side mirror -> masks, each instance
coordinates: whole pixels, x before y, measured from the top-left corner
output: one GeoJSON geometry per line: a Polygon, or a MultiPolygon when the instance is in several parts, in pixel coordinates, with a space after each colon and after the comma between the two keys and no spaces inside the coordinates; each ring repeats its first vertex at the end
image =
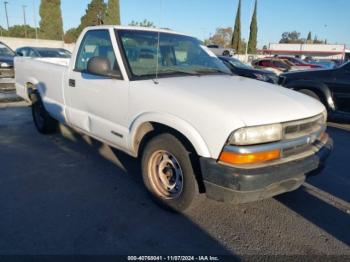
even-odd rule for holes
{"type": "Polygon", "coordinates": [[[24,56],[24,54],[20,51],[18,51],[16,52],[17,56],[24,56]]]}
{"type": "Polygon", "coordinates": [[[110,62],[107,58],[98,56],[94,57],[92,57],[89,61],[87,67],[87,72],[94,75],[103,76],[113,78],[118,78],[118,79],[122,78],[121,72],[118,70],[119,71],[114,70],[116,71],[111,70],[110,62]]]}

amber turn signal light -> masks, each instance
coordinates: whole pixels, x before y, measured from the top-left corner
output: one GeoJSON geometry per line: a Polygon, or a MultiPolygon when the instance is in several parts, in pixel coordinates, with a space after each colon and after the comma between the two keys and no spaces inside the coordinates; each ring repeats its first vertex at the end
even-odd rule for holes
{"type": "Polygon", "coordinates": [[[256,153],[242,154],[231,152],[226,152],[226,151],[222,153],[219,159],[219,161],[224,163],[236,165],[253,164],[261,163],[269,161],[278,159],[282,156],[280,150],[272,150],[270,151],[260,152],[256,153]]]}

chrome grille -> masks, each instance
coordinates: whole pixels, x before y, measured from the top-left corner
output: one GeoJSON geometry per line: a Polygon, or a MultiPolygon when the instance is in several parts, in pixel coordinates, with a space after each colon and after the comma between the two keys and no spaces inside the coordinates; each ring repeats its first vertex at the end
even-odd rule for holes
{"type": "Polygon", "coordinates": [[[301,137],[315,133],[321,130],[320,135],[324,129],[325,130],[326,125],[326,121],[325,116],[322,114],[315,117],[303,120],[286,123],[283,124],[284,139],[287,140],[295,139],[301,137]]]}
{"type": "Polygon", "coordinates": [[[0,78],[13,78],[14,76],[14,70],[13,68],[9,68],[7,69],[1,68],[0,71],[0,78]]]}

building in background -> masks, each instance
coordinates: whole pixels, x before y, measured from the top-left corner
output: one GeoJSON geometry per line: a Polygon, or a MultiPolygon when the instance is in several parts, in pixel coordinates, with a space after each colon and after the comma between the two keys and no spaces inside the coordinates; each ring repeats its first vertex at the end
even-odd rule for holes
{"type": "Polygon", "coordinates": [[[330,44],[269,44],[268,48],[260,51],[261,53],[271,55],[290,55],[304,57],[312,57],[322,59],[345,59],[347,52],[346,45],[330,44]]]}

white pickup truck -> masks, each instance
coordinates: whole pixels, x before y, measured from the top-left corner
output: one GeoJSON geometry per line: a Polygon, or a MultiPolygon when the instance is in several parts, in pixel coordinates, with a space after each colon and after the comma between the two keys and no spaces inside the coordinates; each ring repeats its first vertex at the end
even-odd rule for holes
{"type": "Polygon", "coordinates": [[[32,104],[33,120],[39,132],[46,134],[56,131],[58,121],[142,160],[142,175],[146,188],[157,203],[176,211],[182,211],[199,202],[201,194],[218,201],[243,203],[267,198],[299,188],[309,173],[315,174],[322,167],[332,148],[332,141],[326,133],[327,112],[321,103],[307,96],[278,86],[233,75],[215,55],[198,40],[189,36],[165,30],[112,26],[101,26],[86,28],[79,39],[71,59],[38,59],[19,57],[15,59],[17,94],[32,104]]]}

